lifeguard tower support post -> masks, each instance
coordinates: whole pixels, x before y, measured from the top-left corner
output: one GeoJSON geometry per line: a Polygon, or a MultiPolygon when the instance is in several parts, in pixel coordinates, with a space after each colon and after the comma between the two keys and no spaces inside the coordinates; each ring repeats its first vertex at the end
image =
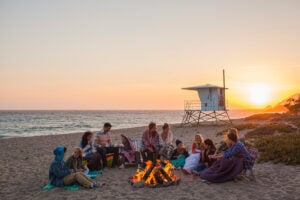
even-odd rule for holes
{"type": "Polygon", "coordinates": [[[181,89],[188,90],[194,90],[198,92],[199,100],[186,100],[184,103],[184,116],[182,121],[182,125],[198,125],[202,122],[212,122],[230,124],[232,123],[228,114],[226,106],[225,91],[227,89],[229,89],[225,87],[225,72],[223,69],[223,87],[218,86],[210,84],[208,84],[197,86],[183,88],[181,89]]]}

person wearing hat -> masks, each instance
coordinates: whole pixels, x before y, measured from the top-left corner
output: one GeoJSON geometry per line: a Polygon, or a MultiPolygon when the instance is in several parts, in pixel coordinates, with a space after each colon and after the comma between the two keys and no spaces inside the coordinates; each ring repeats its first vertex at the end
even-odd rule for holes
{"type": "Polygon", "coordinates": [[[178,139],[174,142],[176,143],[176,148],[173,152],[173,153],[171,157],[171,161],[170,161],[172,165],[176,168],[181,168],[183,167],[185,163],[185,159],[189,156],[189,154],[184,145],[182,141],[178,139]]]}
{"type": "Polygon", "coordinates": [[[81,185],[86,188],[93,188],[101,186],[103,184],[100,184],[86,176],[83,172],[76,172],[72,169],[69,169],[66,164],[64,160],[64,156],[67,149],[67,148],[63,146],[59,146],[55,148],[53,152],[55,156],[50,165],[49,170],[49,176],[50,184],[57,187],[62,187],[68,185],[75,184],[73,183],[77,182],[81,185]]]}

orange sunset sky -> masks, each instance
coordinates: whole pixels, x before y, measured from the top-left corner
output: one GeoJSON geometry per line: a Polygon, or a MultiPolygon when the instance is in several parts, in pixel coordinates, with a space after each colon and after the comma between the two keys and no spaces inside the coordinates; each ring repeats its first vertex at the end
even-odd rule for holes
{"type": "Polygon", "coordinates": [[[149,1],[138,0],[100,1],[55,0],[51,1],[30,0],[26,1],[0,0],[0,109],[183,109],[183,100],[199,98],[196,92],[180,90],[184,87],[210,83],[222,86],[222,68],[226,71],[227,100],[230,109],[260,108],[277,103],[281,100],[300,91],[300,1],[282,0],[202,1],[185,1],[181,0],[149,1]]]}

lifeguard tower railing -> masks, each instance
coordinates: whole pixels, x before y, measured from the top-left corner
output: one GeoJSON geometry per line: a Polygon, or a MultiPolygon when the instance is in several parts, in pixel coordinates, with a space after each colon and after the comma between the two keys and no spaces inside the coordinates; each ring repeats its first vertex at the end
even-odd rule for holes
{"type": "Polygon", "coordinates": [[[198,100],[185,100],[184,103],[184,110],[200,110],[201,106],[201,102],[198,100]]]}
{"type": "Polygon", "coordinates": [[[226,110],[227,104],[227,100],[226,103],[226,107],[212,104],[208,105],[205,103],[203,103],[199,100],[185,100],[184,103],[184,110],[187,111],[198,111],[200,110],[204,111],[221,110],[226,110]]]}
{"type": "Polygon", "coordinates": [[[185,100],[184,103],[184,115],[182,121],[182,125],[189,125],[187,124],[194,125],[198,125],[202,122],[209,122],[214,121],[217,123],[222,122],[220,123],[230,124],[232,123],[230,119],[226,108],[227,106],[227,100],[226,102],[226,106],[221,107],[217,106],[211,105],[210,106],[204,103],[203,102],[202,104],[200,100],[185,100]]]}

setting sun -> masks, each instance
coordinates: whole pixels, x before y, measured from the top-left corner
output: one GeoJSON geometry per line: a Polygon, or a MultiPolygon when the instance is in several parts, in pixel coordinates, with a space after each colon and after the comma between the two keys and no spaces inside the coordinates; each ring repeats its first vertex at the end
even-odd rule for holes
{"type": "Polygon", "coordinates": [[[255,105],[256,106],[263,106],[267,105],[270,101],[270,87],[264,84],[252,84],[249,88],[249,94],[251,103],[255,105]]]}

